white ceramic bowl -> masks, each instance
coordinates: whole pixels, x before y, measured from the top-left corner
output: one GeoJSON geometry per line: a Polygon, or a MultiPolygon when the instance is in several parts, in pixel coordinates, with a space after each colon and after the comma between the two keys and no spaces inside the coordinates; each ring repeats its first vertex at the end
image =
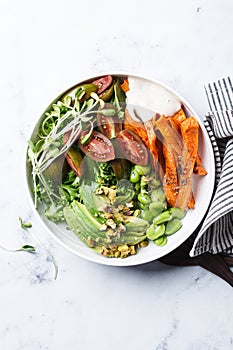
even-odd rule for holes
{"type": "MultiPolygon", "coordinates": [[[[51,235],[55,239],[67,249],[81,257],[97,263],[115,266],[128,266],[142,264],[158,259],[172,251],[183,243],[194,231],[200,223],[204,216],[208,208],[213,193],[215,174],[215,169],[214,156],[211,143],[202,121],[188,102],[184,98],[168,87],[160,82],[149,79],[145,77],[137,76],[125,73],[120,74],[110,73],[107,74],[127,76],[140,80],[142,84],[151,85],[155,92],[154,99],[159,95],[159,99],[164,99],[164,103],[166,102],[169,94],[172,99],[180,101],[184,108],[187,115],[189,116],[193,115],[198,121],[200,126],[199,143],[199,154],[201,155],[204,166],[208,173],[206,176],[193,176],[193,191],[196,203],[194,209],[188,211],[185,217],[182,221],[183,225],[181,229],[176,233],[168,238],[167,244],[163,247],[155,246],[152,241],[146,248],[139,249],[136,255],[130,256],[124,259],[114,258],[107,258],[93,251],[82,243],[73,232],[67,230],[65,224],[55,224],[44,216],[42,207],[35,209],[33,201],[31,176],[28,161],[26,166],[27,188],[30,195],[30,200],[35,211],[40,218],[43,225],[51,235]]],[[[30,139],[35,140],[37,136],[38,130],[43,114],[42,114],[33,130],[30,139]]],[[[52,102],[48,108],[63,95],[74,88],[74,86],[69,88],[65,91],[52,102]]],[[[94,76],[85,78],[85,80],[96,79],[101,76],[94,76]]],[[[74,85],[78,85],[84,82],[83,80],[74,85]]],[[[134,101],[140,106],[140,101],[134,101]]],[[[157,108],[162,108],[160,102],[157,108]]],[[[155,111],[160,113],[163,111],[155,111]]]]}

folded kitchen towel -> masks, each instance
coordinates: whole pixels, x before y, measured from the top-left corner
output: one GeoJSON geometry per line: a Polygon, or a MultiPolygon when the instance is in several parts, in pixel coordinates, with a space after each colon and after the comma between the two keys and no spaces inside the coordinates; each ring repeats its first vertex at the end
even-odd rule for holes
{"type": "Polygon", "coordinates": [[[207,252],[214,254],[220,253],[233,254],[233,87],[232,83],[233,79],[231,77],[227,77],[216,82],[210,83],[205,86],[205,90],[210,108],[210,112],[205,116],[204,123],[212,144],[215,157],[216,173],[214,193],[208,210],[198,232],[189,256],[193,257],[201,254],[207,252]]]}

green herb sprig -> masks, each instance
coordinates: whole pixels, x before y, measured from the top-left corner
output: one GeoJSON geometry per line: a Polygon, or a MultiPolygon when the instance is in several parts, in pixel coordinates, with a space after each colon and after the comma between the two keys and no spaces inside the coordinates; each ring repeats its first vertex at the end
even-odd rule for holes
{"type": "MultiPolygon", "coordinates": [[[[31,230],[29,233],[28,228],[32,228],[32,224],[29,222],[24,222],[21,217],[19,217],[19,221],[22,229],[23,229],[32,236],[37,243],[44,249],[48,256],[54,267],[54,279],[56,279],[58,274],[58,267],[55,260],[54,256],[51,253],[45,246],[32,232],[31,230]]],[[[35,248],[32,246],[28,245],[25,245],[13,251],[26,251],[32,253],[36,252],[35,248]]],[[[9,250],[8,248],[7,250],[9,250]]]]}
{"type": "MultiPolygon", "coordinates": [[[[6,251],[14,252],[25,251],[23,252],[35,253],[36,251],[36,249],[31,245],[26,244],[18,248],[13,249],[0,245],[0,248],[6,251]]],[[[32,227],[32,224],[29,222],[23,222],[21,218],[19,218],[21,226],[21,227],[25,229],[28,228],[32,227]]]]}

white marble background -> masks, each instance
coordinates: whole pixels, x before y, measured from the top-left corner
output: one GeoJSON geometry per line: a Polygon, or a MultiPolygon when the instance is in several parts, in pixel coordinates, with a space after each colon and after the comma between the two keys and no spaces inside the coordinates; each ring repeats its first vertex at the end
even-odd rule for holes
{"type": "Polygon", "coordinates": [[[37,119],[52,99],[65,89],[87,75],[119,70],[150,76],[168,84],[189,100],[200,115],[204,115],[208,108],[203,87],[204,83],[232,74],[232,58],[233,4],[232,0],[122,1],[54,1],[0,0],[0,27],[1,63],[0,67],[1,135],[0,151],[1,159],[0,203],[1,219],[0,243],[13,247],[27,242],[37,246],[38,254],[0,252],[0,350],[119,350],[233,350],[233,304],[232,289],[224,281],[198,267],[182,268],[169,267],[155,262],[147,265],[129,268],[106,267],[86,261],[67,251],[49,236],[33,213],[26,195],[24,173],[24,163],[26,142],[37,119]],[[33,223],[32,231],[53,252],[59,268],[58,278],[54,282],[52,266],[43,250],[19,227],[18,216],[33,223]]]}

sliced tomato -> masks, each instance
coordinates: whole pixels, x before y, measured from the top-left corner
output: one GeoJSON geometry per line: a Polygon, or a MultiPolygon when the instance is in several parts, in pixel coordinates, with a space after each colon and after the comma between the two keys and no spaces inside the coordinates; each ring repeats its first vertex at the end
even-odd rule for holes
{"type": "Polygon", "coordinates": [[[98,162],[102,162],[111,160],[115,158],[115,155],[113,146],[111,142],[107,137],[100,133],[94,130],[90,138],[87,143],[83,144],[82,145],[80,141],[82,138],[82,134],[79,140],[79,146],[82,151],[88,156],[92,159],[98,162]]]}
{"type": "Polygon", "coordinates": [[[82,156],[80,150],[79,150],[73,146],[72,146],[69,150],[67,154],[66,155],[66,159],[68,163],[71,168],[79,178],[81,176],[81,172],[82,156]]]}
{"type": "MultiPolygon", "coordinates": [[[[113,116],[106,116],[101,113],[101,108],[99,112],[97,115],[97,123],[99,131],[103,134],[110,139],[115,138],[119,133],[122,129],[122,121],[118,118],[117,113],[113,116]]],[[[113,110],[115,109],[113,105],[109,103],[105,103],[103,109],[109,109],[113,110]]]]}
{"type": "Polygon", "coordinates": [[[111,84],[113,80],[112,76],[110,75],[106,76],[100,78],[96,80],[91,82],[93,84],[99,86],[99,89],[97,90],[97,94],[100,94],[108,88],[111,84]]]}
{"type": "Polygon", "coordinates": [[[148,162],[148,154],[146,146],[145,146],[141,140],[136,134],[131,131],[125,129],[120,132],[117,137],[117,144],[123,156],[130,161],[135,164],[142,165],[146,165],[148,162]]]}

